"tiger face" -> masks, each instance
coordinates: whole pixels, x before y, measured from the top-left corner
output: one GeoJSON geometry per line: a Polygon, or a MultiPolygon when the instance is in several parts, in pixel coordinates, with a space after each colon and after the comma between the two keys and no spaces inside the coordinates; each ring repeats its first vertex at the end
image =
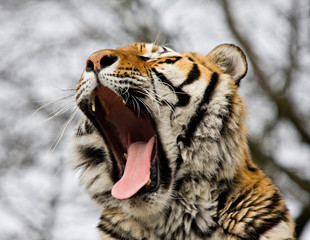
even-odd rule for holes
{"type": "Polygon", "coordinates": [[[231,107],[242,102],[237,93],[239,83],[246,73],[247,67],[245,55],[237,46],[225,44],[219,46],[206,56],[190,53],[178,53],[166,47],[152,44],[133,44],[123,48],[101,50],[94,53],[87,59],[86,67],[76,89],[76,103],[84,114],[84,118],[77,127],[74,139],[74,150],[73,167],[82,169],[80,179],[92,199],[105,206],[120,208],[126,213],[139,218],[162,214],[176,197],[180,197],[178,190],[184,177],[189,174],[218,182],[224,179],[231,179],[234,175],[234,170],[242,154],[240,150],[233,149],[239,140],[245,138],[243,132],[223,144],[223,135],[239,130],[246,132],[242,122],[245,115],[241,107],[231,107]],[[221,151],[232,148],[227,156],[221,151]],[[236,123],[227,119],[232,118],[238,119],[236,123]]]}

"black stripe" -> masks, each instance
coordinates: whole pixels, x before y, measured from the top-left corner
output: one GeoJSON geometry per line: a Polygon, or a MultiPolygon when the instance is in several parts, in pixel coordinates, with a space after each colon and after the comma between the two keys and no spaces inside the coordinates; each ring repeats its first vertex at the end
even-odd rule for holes
{"type": "Polygon", "coordinates": [[[109,201],[112,196],[111,193],[111,191],[104,191],[102,192],[96,193],[92,195],[91,196],[92,200],[96,201],[101,204],[105,204],[108,200],[109,201]]]}
{"type": "Polygon", "coordinates": [[[227,199],[231,191],[231,189],[229,186],[227,189],[220,193],[217,199],[218,203],[217,210],[217,212],[221,211],[225,206],[227,201],[227,199]]]}
{"type": "Polygon", "coordinates": [[[190,97],[187,93],[183,92],[183,90],[177,88],[176,92],[177,90],[176,94],[178,98],[178,103],[174,106],[182,107],[188,105],[189,101],[190,101],[190,97]]]}
{"type": "Polygon", "coordinates": [[[174,185],[174,191],[177,192],[179,191],[184,183],[187,182],[191,181],[192,179],[191,173],[188,173],[186,174],[176,181],[174,185]]]}
{"type": "Polygon", "coordinates": [[[105,151],[103,149],[94,147],[86,146],[78,146],[78,150],[80,154],[84,156],[85,160],[86,160],[84,165],[87,167],[95,167],[105,161],[106,161],[107,157],[107,155],[105,151]]]}
{"type": "Polygon", "coordinates": [[[155,74],[161,81],[169,86],[171,86],[173,89],[175,93],[178,98],[178,103],[174,106],[185,106],[189,103],[190,97],[187,93],[186,93],[179,87],[177,87],[173,86],[171,82],[167,79],[163,73],[159,73],[155,68],[152,68],[152,70],[155,74]]]}
{"type": "MultiPolygon", "coordinates": [[[[245,240],[257,240],[259,239],[254,239],[242,236],[239,235],[239,234],[235,234],[227,231],[227,229],[223,229],[224,233],[231,236],[231,237],[235,237],[232,239],[245,240]]],[[[239,233],[243,235],[245,234],[242,232],[239,233]]]]}
{"type": "MultiPolygon", "coordinates": [[[[84,114],[88,117],[89,117],[88,102],[88,100],[87,99],[83,99],[83,100],[79,102],[78,106],[84,114]]],[[[75,98],[78,99],[78,98],[79,97],[75,98]]]]}
{"type": "MultiPolygon", "coordinates": [[[[180,153],[179,155],[176,160],[176,166],[175,175],[176,175],[181,167],[181,165],[182,165],[184,161],[180,153]]],[[[180,150],[178,151],[180,152],[180,150]]]]}
{"type": "Polygon", "coordinates": [[[245,160],[247,169],[252,172],[257,172],[258,170],[258,169],[254,164],[250,165],[250,160],[246,159],[245,160]]]}
{"type": "Polygon", "coordinates": [[[102,192],[96,193],[91,196],[93,200],[94,200],[102,204],[104,204],[111,196],[111,191],[104,191],[102,192]]]}
{"type": "MultiPolygon", "coordinates": [[[[193,62],[196,62],[190,57],[188,57],[189,60],[193,62]]],[[[194,54],[194,53],[193,52],[193,54],[194,54]]]]}
{"type": "MultiPolygon", "coordinates": [[[[235,209],[237,205],[241,203],[243,200],[244,202],[244,199],[248,197],[251,191],[252,190],[247,190],[247,191],[237,197],[237,199],[232,203],[227,211],[229,212],[232,211],[236,211],[236,209],[235,209]]],[[[242,208],[242,207],[241,205],[238,209],[242,208]]],[[[242,203],[242,204],[243,205],[245,202],[242,203]]]]}
{"type": "Polygon", "coordinates": [[[105,225],[100,223],[98,226],[98,227],[100,230],[101,231],[107,234],[116,239],[121,240],[134,240],[134,238],[130,238],[124,237],[120,234],[113,231],[115,229],[110,229],[105,226],[105,225]]]}
{"type": "MultiPolygon", "coordinates": [[[[108,228],[101,222],[98,226],[99,229],[104,232],[108,234],[112,237],[116,239],[123,240],[140,240],[132,236],[130,232],[122,229],[120,228],[119,223],[124,221],[121,221],[117,222],[117,224],[111,222],[110,219],[106,218],[103,214],[100,218],[100,220],[106,222],[109,226],[111,228],[108,228]],[[117,228],[120,232],[121,233],[116,232],[117,228]]],[[[141,239],[144,240],[145,238],[141,239]]]]}
{"type": "Polygon", "coordinates": [[[97,174],[90,182],[87,186],[86,188],[89,189],[101,176],[101,174],[97,174]]]}
{"type": "Polygon", "coordinates": [[[90,134],[92,134],[93,133],[95,129],[93,125],[89,123],[90,122],[86,120],[85,123],[84,127],[85,125],[85,133],[90,134]]]}
{"type": "Polygon", "coordinates": [[[155,98],[157,102],[162,102],[160,103],[164,102],[160,99],[159,100],[159,96],[158,96],[154,81],[154,79],[151,73],[150,76],[149,76],[151,80],[151,83],[152,87],[155,97],[155,98]]]}
{"type": "MultiPolygon", "coordinates": [[[[167,155],[165,151],[164,150],[162,143],[159,137],[157,139],[157,153],[159,165],[160,179],[161,186],[165,189],[167,189],[170,187],[172,175],[172,171],[169,165],[169,160],[167,159],[167,155]]],[[[158,132],[156,128],[155,132],[158,132]]]]}
{"type": "Polygon", "coordinates": [[[212,75],[210,82],[199,105],[196,110],[196,114],[193,115],[189,123],[185,134],[185,138],[183,137],[179,137],[178,141],[182,141],[185,145],[185,146],[189,146],[192,141],[192,137],[195,132],[197,127],[202,120],[206,113],[206,110],[202,110],[203,105],[207,104],[211,101],[212,94],[218,82],[218,74],[214,72],[212,75]]]}
{"type": "Polygon", "coordinates": [[[200,107],[204,104],[206,103],[207,104],[210,102],[213,91],[215,88],[218,82],[218,74],[215,72],[214,72],[211,77],[210,83],[209,84],[204,94],[203,101],[204,102],[200,103],[200,107]]]}
{"type": "Polygon", "coordinates": [[[222,120],[222,126],[220,130],[220,134],[222,135],[226,132],[227,128],[227,124],[228,124],[232,114],[233,108],[232,100],[233,96],[229,95],[225,96],[225,98],[227,103],[226,107],[227,111],[227,114],[219,116],[222,120]]]}
{"type": "Polygon", "coordinates": [[[192,68],[188,75],[187,79],[178,87],[182,88],[184,85],[188,85],[192,83],[200,77],[200,71],[197,64],[195,63],[194,63],[192,68]]]}

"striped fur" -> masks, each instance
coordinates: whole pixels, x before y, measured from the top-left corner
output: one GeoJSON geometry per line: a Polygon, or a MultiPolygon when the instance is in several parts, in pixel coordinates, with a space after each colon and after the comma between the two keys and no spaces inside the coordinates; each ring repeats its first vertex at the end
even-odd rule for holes
{"type": "Polygon", "coordinates": [[[246,137],[248,132],[244,123],[246,115],[244,103],[237,91],[241,80],[247,72],[247,63],[243,53],[237,46],[225,44],[219,46],[206,56],[193,53],[180,54],[165,47],[142,43],[129,45],[125,48],[102,50],[91,55],[96,56],[105,52],[110,56],[117,56],[100,69],[91,69],[89,61],[76,90],[76,102],[86,116],[77,127],[73,141],[74,155],[72,159],[73,167],[81,170],[80,181],[92,199],[104,207],[98,227],[103,239],[228,239],[294,239],[293,223],[280,193],[270,180],[251,160],[248,149],[246,137]],[[148,112],[156,134],[159,181],[159,187],[154,191],[137,194],[130,198],[121,200],[111,196],[112,186],[120,179],[118,166],[108,141],[94,121],[90,109],[93,94],[98,85],[102,85],[110,89],[126,101],[131,102],[137,112],[142,109],[148,112]]]}

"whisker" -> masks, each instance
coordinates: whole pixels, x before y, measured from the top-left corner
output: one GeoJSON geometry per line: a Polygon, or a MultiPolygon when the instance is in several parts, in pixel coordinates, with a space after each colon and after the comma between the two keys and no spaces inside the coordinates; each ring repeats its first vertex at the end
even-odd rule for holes
{"type": "Polygon", "coordinates": [[[159,105],[164,105],[169,107],[174,117],[175,120],[176,118],[175,109],[173,105],[162,97],[162,96],[157,94],[157,92],[162,92],[161,91],[164,93],[168,93],[167,91],[158,89],[156,90],[155,97],[152,96],[149,92],[149,90],[145,89],[144,90],[146,93],[141,92],[141,94],[145,94],[143,95],[148,96],[150,97],[150,95],[153,101],[157,103],[157,107],[159,108],[159,105]]]}
{"type": "Polygon", "coordinates": [[[56,88],[58,90],[62,91],[63,92],[70,91],[74,91],[75,93],[76,89],[74,88],[62,88],[54,84],[51,85],[56,88]]]}
{"type": "Polygon", "coordinates": [[[156,99],[156,96],[153,96],[150,92],[149,90],[145,89],[143,90],[147,93],[145,93],[138,91],[142,94],[144,94],[144,95],[149,97],[156,107],[158,112],[158,116],[160,116],[160,107],[158,107],[162,104],[156,99]]]}
{"type": "MultiPolygon", "coordinates": [[[[76,94],[71,94],[69,95],[64,97],[56,100],[52,100],[49,102],[41,106],[35,110],[34,110],[32,114],[34,114],[41,110],[46,108],[52,105],[66,100],[73,97],[76,94]]],[[[34,101],[37,103],[49,101],[50,100],[43,100],[41,101],[34,101]]]]}
{"type": "Polygon", "coordinates": [[[62,130],[59,135],[52,144],[51,146],[51,150],[54,151],[56,147],[57,147],[65,132],[65,131],[74,118],[77,116],[78,112],[76,111],[77,109],[77,107],[75,107],[67,121],[66,121],[62,130]]]}
{"type": "Polygon", "coordinates": [[[134,108],[137,113],[138,116],[140,116],[140,107],[138,102],[136,98],[137,97],[132,96],[134,108]]]}
{"type": "Polygon", "coordinates": [[[141,102],[146,109],[151,115],[156,116],[160,116],[155,114],[157,113],[151,108],[147,102],[143,101],[143,99],[142,99],[138,97],[137,96],[137,101],[138,99],[140,103],[141,102]]]}
{"type": "Polygon", "coordinates": [[[158,31],[157,35],[153,43],[154,45],[158,45],[161,38],[161,33],[162,32],[158,31]]]}
{"type": "Polygon", "coordinates": [[[74,105],[76,104],[72,105],[72,102],[68,102],[67,104],[66,102],[66,105],[58,107],[57,110],[55,110],[52,114],[51,112],[51,116],[44,120],[42,123],[44,123],[56,118],[57,117],[61,115],[69,110],[73,107],[76,106],[74,105]]]}

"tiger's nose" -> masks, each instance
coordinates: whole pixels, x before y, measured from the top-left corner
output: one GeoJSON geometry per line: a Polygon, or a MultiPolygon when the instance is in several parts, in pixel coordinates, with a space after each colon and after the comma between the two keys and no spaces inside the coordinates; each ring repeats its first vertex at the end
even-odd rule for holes
{"type": "Polygon", "coordinates": [[[104,68],[109,66],[116,62],[118,59],[118,57],[117,56],[106,51],[99,51],[94,53],[87,59],[86,64],[86,71],[93,71],[97,72],[104,68]]]}

